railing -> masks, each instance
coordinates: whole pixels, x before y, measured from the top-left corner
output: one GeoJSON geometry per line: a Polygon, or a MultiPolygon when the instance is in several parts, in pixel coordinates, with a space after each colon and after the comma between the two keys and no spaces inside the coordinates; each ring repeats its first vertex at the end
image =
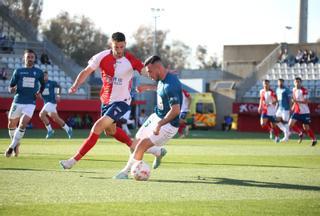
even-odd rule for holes
{"type": "Polygon", "coordinates": [[[257,80],[262,78],[267,72],[267,71],[271,69],[277,61],[278,59],[278,54],[281,49],[281,44],[279,44],[276,48],[261,61],[254,69],[243,81],[238,84],[237,89],[237,101],[241,101],[245,93],[255,84],[257,80]]]}

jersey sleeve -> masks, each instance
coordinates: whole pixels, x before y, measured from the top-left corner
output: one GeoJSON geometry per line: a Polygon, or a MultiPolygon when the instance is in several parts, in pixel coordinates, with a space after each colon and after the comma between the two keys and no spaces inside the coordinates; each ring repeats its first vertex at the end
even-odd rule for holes
{"type": "Polygon", "coordinates": [[[130,53],[128,52],[127,51],[126,56],[130,62],[134,70],[137,70],[140,74],[142,70],[142,69],[144,66],[141,60],[140,60],[130,53]]]}
{"type": "Polygon", "coordinates": [[[165,92],[167,96],[169,104],[170,104],[170,106],[177,104],[181,104],[182,103],[181,99],[181,95],[178,94],[182,94],[181,88],[178,87],[181,85],[177,85],[171,84],[169,85],[167,85],[165,89],[165,92]]]}
{"type": "Polygon", "coordinates": [[[12,87],[16,86],[19,78],[19,75],[17,70],[14,70],[12,77],[10,81],[10,87],[12,87]]]}
{"type": "Polygon", "coordinates": [[[110,50],[107,50],[103,51],[97,54],[92,57],[91,58],[88,62],[88,66],[94,70],[96,70],[100,65],[101,60],[107,55],[110,53],[110,50]]]}

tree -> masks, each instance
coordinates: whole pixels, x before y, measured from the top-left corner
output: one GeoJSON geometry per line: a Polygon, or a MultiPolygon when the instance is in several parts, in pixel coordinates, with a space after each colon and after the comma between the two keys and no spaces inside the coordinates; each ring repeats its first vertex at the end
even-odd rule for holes
{"type": "MultiPolygon", "coordinates": [[[[174,41],[170,44],[166,44],[166,38],[169,31],[165,31],[157,30],[157,36],[156,51],[161,57],[165,66],[175,69],[180,69],[184,68],[188,66],[187,59],[190,53],[190,49],[187,45],[180,41],[174,41]]],[[[153,50],[153,32],[152,27],[140,26],[137,30],[133,35],[135,42],[132,46],[129,47],[129,50],[133,52],[137,57],[141,59],[145,59],[152,54],[153,50]]]]}
{"type": "Polygon", "coordinates": [[[32,24],[35,29],[38,29],[40,21],[42,11],[43,7],[43,0],[2,0],[4,5],[5,5],[16,15],[21,17],[32,24]]]}
{"type": "Polygon", "coordinates": [[[207,49],[205,46],[199,45],[198,44],[196,51],[196,57],[197,59],[200,63],[199,68],[200,66],[200,69],[218,68],[221,66],[218,63],[218,59],[215,55],[215,57],[212,56],[208,56],[207,49]]]}
{"type": "Polygon", "coordinates": [[[43,28],[43,34],[50,40],[63,50],[64,53],[74,59],[79,65],[84,66],[87,64],[88,59],[108,46],[108,36],[97,29],[90,19],[84,16],[76,16],[70,17],[68,12],[62,12],[55,18],[50,20],[43,28]]]}

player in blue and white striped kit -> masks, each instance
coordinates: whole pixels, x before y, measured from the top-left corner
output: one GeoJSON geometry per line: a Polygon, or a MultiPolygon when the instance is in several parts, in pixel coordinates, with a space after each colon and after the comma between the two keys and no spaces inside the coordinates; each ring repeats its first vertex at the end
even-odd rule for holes
{"type": "Polygon", "coordinates": [[[23,138],[26,128],[32,117],[35,109],[36,99],[38,97],[40,98],[43,91],[45,87],[43,71],[41,69],[34,67],[35,59],[35,53],[32,49],[27,49],[24,53],[24,57],[25,67],[16,69],[14,72],[10,82],[9,90],[11,93],[15,93],[14,99],[9,112],[8,120],[8,124],[9,134],[11,139],[11,143],[5,153],[5,157],[9,157],[14,153],[18,157],[19,151],[20,140],[23,138]]]}

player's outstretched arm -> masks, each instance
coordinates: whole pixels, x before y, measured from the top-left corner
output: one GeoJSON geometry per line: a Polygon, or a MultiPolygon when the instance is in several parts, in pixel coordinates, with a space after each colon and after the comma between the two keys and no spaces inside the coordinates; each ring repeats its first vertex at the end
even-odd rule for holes
{"type": "Polygon", "coordinates": [[[71,94],[74,94],[77,90],[85,81],[89,75],[93,72],[95,71],[90,67],[89,66],[87,67],[83,70],[80,72],[72,86],[70,88],[68,92],[71,94]]]}
{"type": "Polygon", "coordinates": [[[157,90],[157,86],[156,85],[148,84],[142,84],[136,88],[136,90],[139,94],[140,93],[147,91],[155,91],[157,90]]]}

